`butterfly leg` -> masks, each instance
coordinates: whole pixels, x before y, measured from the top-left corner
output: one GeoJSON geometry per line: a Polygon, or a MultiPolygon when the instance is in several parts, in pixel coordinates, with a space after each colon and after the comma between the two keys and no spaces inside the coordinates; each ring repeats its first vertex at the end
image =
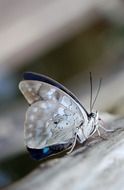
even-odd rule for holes
{"type": "Polygon", "coordinates": [[[107,126],[106,125],[102,119],[100,118],[99,117],[100,125],[99,127],[105,131],[108,132],[114,132],[114,130],[112,129],[108,129],[103,126],[107,126]]]}
{"type": "Polygon", "coordinates": [[[74,142],[72,144],[71,149],[66,153],[69,154],[74,150],[76,144],[77,138],[77,133],[75,136],[74,142]]]}
{"type": "Polygon", "coordinates": [[[99,125],[96,130],[97,130],[97,132],[99,136],[100,137],[105,140],[107,139],[107,138],[101,135],[99,128],[100,128],[107,132],[114,132],[114,130],[108,129],[107,130],[104,126],[103,128],[103,125],[99,125]]]}
{"type": "Polygon", "coordinates": [[[107,129],[101,125],[99,127],[105,131],[108,132],[114,132],[114,130],[112,129],[107,129]]]}
{"type": "MultiPolygon", "coordinates": [[[[108,139],[104,137],[101,135],[101,134],[99,129],[97,128],[96,130],[98,134],[98,136],[104,140],[108,139]]],[[[100,127],[100,126],[99,125],[99,127],[100,127]]]]}

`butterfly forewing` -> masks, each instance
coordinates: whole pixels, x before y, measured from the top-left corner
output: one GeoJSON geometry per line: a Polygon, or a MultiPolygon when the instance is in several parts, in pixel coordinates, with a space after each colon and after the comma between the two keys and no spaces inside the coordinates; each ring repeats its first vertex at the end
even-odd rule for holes
{"type": "Polygon", "coordinates": [[[31,104],[31,105],[28,109],[26,114],[25,125],[24,134],[25,132],[25,141],[26,145],[30,148],[35,148],[39,149],[56,144],[60,144],[67,143],[74,140],[74,135],[76,131],[76,127],[81,126],[79,125],[83,122],[87,122],[87,115],[85,111],[71,96],[62,90],[52,85],[45,82],[29,80],[25,80],[21,82],[20,83],[19,87],[29,104],[31,104]]]}

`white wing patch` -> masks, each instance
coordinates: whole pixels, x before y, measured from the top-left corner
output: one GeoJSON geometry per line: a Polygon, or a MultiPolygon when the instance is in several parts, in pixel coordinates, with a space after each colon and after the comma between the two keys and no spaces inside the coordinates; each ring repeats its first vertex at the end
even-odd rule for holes
{"type": "Polygon", "coordinates": [[[28,108],[26,115],[25,126],[24,128],[25,140],[26,145],[30,148],[35,148],[39,149],[48,146],[56,144],[67,143],[74,139],[74,135],[76,131],[76,127],[78,127],[82,122],[86,122],[87,120],[87,116],[85,112],[75,100],[70,96],[66,93],[60,89],[47,83],[42,82],[38,81],[25,80],[25,81],[20,82],[19,87],[22,93],[28,102],[28,103],[32,105],[28,108]]]}
{"type": "Polygon", "coordinates": [[[36,101],[40,100],[40,97],[38,93],[41,86],[41,83],[32,81],[27,81],[27,82],[25,81],[21,81],[19,84],[19,88],[24,96],[28,102],[30,104],[34,103],[36,101]]]}

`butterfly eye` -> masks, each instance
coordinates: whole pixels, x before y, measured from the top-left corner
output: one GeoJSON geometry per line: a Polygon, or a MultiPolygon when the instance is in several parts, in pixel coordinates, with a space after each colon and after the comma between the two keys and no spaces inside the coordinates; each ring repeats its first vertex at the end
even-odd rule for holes
{"type": "Polygon", "coordinates": [[[96,114],[93,113],[92,116],[94,119],[96,116],[96,114]]]}
{"type": "Polygon", "coordinates": [[[90,113],[89,118],[95,118],[96,116],[96,114],[94,113],[90,113]]]}

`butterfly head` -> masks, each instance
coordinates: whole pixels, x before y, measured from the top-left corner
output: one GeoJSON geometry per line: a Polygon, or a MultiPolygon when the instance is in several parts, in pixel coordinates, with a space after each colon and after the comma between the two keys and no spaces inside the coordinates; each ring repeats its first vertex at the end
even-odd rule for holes
{"type": "Polygon", "coordinates": [[[89,122],[91,120],[94,126],[98,125],[99,121],[100,120],[98,111],[94,112],[91,112],[89,116],[89,122]]]}
{"type": "Polygon", "coordinates": [[[82,143],[91,136],[97,131],[99,126],[99,122],[100,118],[99,117],[99,113],[97,112],[91,112],[88,117],[88,121],[87,123],[83,123],[76,129],[78,129],[77,131],[77,135],[79,143],[82,143]]]}

